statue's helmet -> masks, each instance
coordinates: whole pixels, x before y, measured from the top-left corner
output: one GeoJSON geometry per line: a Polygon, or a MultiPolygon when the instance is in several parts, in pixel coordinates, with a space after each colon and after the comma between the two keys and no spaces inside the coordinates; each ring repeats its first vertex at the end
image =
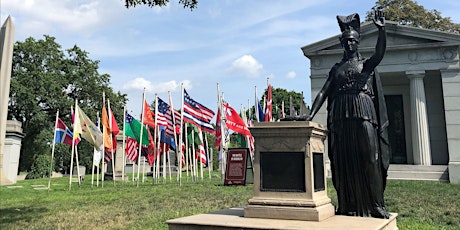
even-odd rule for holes
{"type": "Polygon", "coordinates": [[[355,30],[347,30],[343,31],[341,37],[340,36],[341,41],[343,39],[353,38],[358,41],[359,41],[360,37],[360,34],[355,30]]]}
{"type": "Polygon", "coordinates": [[[354,12],[354,14],[346,16],[337,16],[337,20],[340,28],[342,32],[342,34],[340,38],[342,41],[342,39],[353,38],[359,41],[360,37],[360,18],[358,14],[354,12]]]}

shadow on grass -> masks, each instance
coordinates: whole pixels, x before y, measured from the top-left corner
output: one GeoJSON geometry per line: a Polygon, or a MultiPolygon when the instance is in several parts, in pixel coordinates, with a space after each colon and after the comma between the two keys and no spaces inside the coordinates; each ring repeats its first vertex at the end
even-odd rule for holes
{"type": "Polygon", "coordinates": [[[33,222],[35,218],[36,219],[40,220],[43,216],[47,215],[48,209],[43,207],[20,207],[16,208],[10,208],[0,209],[0,226],[4,224],[14,223],[22,221],[27,222],[33,222]]]}

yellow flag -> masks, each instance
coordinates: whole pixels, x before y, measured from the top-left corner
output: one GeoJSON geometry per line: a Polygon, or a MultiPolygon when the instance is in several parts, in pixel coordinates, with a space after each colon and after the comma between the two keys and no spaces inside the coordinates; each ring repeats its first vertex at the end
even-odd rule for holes
{"type": "MultiPolygon", "coordinates": [[[[81,124],[79,116],[79,111],[80,110],[76,109],[74,114],[73,109],[72,111],[74,132],[73,130],[73,139],[77,139],[81,136],[80,135],[82,132],[81,124]]],[[[77,104],[76,106],[78,107],[77,104]]]]}
{"type": "Polygon", "coordinates": [[[82,138],[86,140],[92,144],[97,150],[102,150],[103,148],[103,137],[102,133],[94,123],[88,117],[81,109],[78,105],[76,105],[76,109],[74,125],[75,127],[74,132],[76,132],[75,136],[74,137],[78,134],[80,134],[82,138]]]}

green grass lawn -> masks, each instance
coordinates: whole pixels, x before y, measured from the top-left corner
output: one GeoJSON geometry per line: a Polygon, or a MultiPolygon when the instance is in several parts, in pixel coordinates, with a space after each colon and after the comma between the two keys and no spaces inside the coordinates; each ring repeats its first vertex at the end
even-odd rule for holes
{"type": "MultiPolygon", "coordinates": [[[[131,229],[167,229],[165,221],[170,219],[245,205],[248,199],[252,197],[253,185],[241,186],[224,186],[216,171],[212,180],[206,177],[203,181],[193,182],[184,178],[180,187],[174,178],[172,182],[167,180],[165,184],[160,180],[160,184],[152,184],[151,178],[144,183],[140,183],[138,187],[130,182],[123,185],[118,181],[115,188],[112,181],[105,181],[104,188],[98,187],[92,187],[87,175],[80,188],[77,183],[72,183],[72,190],[68,191],[68,178],[58,178],[52,179],[50,192],[45,189],[39,189],[47,186],[49,179],[43,179],[19,181],[15,186],[23,186],[19,188],[0,187],[0,229],[131,229]]],[[[399,229],[460,229],[460,185],[435,182],[389,181],[385,195],[388,210],[399,214],[397,221],[399,229]]],[[[329,182],[328,194],[336,204],[335,191],[329,182]]]]}

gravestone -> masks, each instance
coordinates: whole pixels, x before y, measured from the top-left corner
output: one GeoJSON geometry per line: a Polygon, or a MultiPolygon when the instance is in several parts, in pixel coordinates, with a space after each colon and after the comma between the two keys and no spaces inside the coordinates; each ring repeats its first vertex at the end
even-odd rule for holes
{"type": "Polygon", "coordinates": [[[250,128],[255,140],[254,181],[254,197],[249,200],[244,212],[245,217],[318,221],[326,219],[334,215],[334,208],[331,203],[331,199],[327,195],[325,170],[324,141],[326,137],[326,131],[324,127],[314,122],[300,121],[284,121],[280,122],[274,122],[256,123],[254,127],[250,128]]]}
{"type": "Polygon", "coordinates": [[[5,164],[4,160],[5,158],[5,154],[9,154],[4,151],[6,130],[7,117],[8,109],[8,104],[10,85],[12,62],[13,51],[14,43],[14,26],[12,22],[11,15],[5,21],[1,28],[0,35],[0,185],[6,185],[14,183],[16,179],[12,180],[6,177],[7,171],[9,171],[9,165],[5,164]]]}

